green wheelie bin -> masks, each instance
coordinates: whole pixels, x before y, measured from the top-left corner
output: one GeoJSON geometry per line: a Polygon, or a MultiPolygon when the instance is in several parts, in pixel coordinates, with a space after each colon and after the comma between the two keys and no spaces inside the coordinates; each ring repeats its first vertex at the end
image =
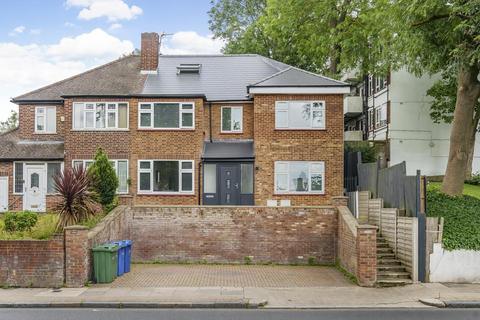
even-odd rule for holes
{"type": "Polygon", "coordinates": [[[110,243],[108,244],[104,244],[97,246],[92,249],[93,253],[94,265],[94,275],[96,283],[111,283],[117,276],[117,252],[119,249],[118,245],[110,243]]]}

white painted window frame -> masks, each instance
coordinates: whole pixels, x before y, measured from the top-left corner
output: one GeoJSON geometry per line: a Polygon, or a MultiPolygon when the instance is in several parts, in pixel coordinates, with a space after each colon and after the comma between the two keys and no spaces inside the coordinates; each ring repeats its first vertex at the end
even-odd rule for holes
{"type": "Polygon", "coordinates": [[[34,132],[34,133],[39,134],[56,134],[56,106],[37,106],[36,105],[35,110],[34,132]],[[39,124],[38,120],[38,116],[43,116],[43,130],[38,130],[37,125],[39,124]],[[47,110],[49,109],[53,109],[54,111],[54,119],[48,119],[48,114],[47,110]],[[47,128],[47,124],[51,122],[49,121],[53,121],[54,126],[54,130],[52,131],[48,131],[47,128]],[[40,110],[43,110],[43,114],[41,115],[39,113],[40,110]]]}
{"type": "Polygon", "coordinates": [[[25,177],[26,167],[28,164],[43,165],[44,167],[44,171],[46,179],[45,180],[45,185],[46,195],[52,195],[59,194],[54,192],[49,194],[48,189],[48,167],[47,167],[49,163],[59,163],[61,166],[60,170],[63,171],[64,167],[64,162],[62,161],[48,161],[44,162],[40,161],[14,161],[13,164],[13,169],[12,190],[12,194],[19,195],[24,195],[25,191],[25,177]],[[16,172],[16,163],[21,163],[23,168],[23,183],[22,192],[15,192],[16,172]]]}
{"type": "Polygon", "coordinates": [[[195,160],[163,159],[142,159],[137,161],[137,193],[143,195],[195,195],[195,160]],[[152,163],[162,161],[164,162],[169,161],[177,161],[179,164],[179,191],[175,192],[167,191],[169,192],[157,191],[153,191],[154,180],[153,167],[154,167],[152,163]],[[182,173],[192,173],[192,191],[182,191],[182,173]],[[140,173],[150,173],[150,190],[140,190],[140,173]],[[140,162],[150,162],[150,169],[140,169],[140,162]],[[187,162],[192,164],[192,169],[182,169],[182,163],[187,162]]]}
{"type": "Polygon", "coordinates": [[[326,104],[324,100],[290,100],[286,101],[275,101],[275,130],[315,130],[319,131],[326,130],[326,124],[327,120],[326,111],[326,104]],[[312,106],[310,112],[310,127],[288,127],[290,107],[290,103],[310,103],[312,106]],[[314,127],[313,124],[314,118],[313,120],[313,115],[314,109],[312,104],[317,103],[321,105],[321,111],[323,111],[323,127],[314,127]],[[279,126],[276,115],[280,113],[286,113],[287,117],[287,127],[279,126]],[[286,104],[286,107],[280,106],[280,104],[286,104]]]}
{"type": "Polygon", "coordinates": [[[114,101],[105,102],[103,101],[96,101],[92,102],[73,102],[72,107],[72,130],[75,131],[129,131],[129,108],[130,110],[129,102],[125,101],[114,102],[114,101]],[[96,115],[96,104],[105,104],[105,128],[97,128],[95,119],[96,115]],[[127,104],[127,128],[119,128],[118,125],[119,108],[119,104],[127,104]],[[75,128],[75,105],[83,105],[83,123],[82,128],[75,128]],[[108,112],[109,114],[108,106],[115,104],[115,127],[108,127],[108,112]],[[93,123],[93,127],[87,127],[87,113],[93,113],[93,117],[94,121],[93,123]],[[94,109],[86,109],[87,105],[92,105],[94,109]]]}
{"type": "Polygon", "coordinates": [[[221,116],[220,123],[221,133],[243,133],[243,106],[222,106],[221,109],[221,116]],[[223,110],[226,109],[230,109],[231,116],[230,114],[231,120],[232,118],[232,109],[236,109],[241,111],[240,125],[240,129],[238,130],[234,130],[233,127],[233,122],[230,123],[230,130],[224,130],[223,125],[223,110]]]}
{"type": "Polygon", "coordinates": [[[180,131],[195,130],[195,102],[178,102],[174,101],[170,102],[164,101],[160,101],[158,102],[139,102],[138,113],[138,129],[141,130],[159,130],[157,131],[167,130],[169,131],[176,130],[180,131]],[[179,110],[179,127],[175,127],[159,128],[154,127],[154,104],[178,104],[179,110]],[[149,126],[141,126],[141,113],[151,114],[151,121],[149,126]],[[192,114],[192,126],[182,126],[182,118],[183,114],[192,114]],[[150,105],[150,110],[142,110],[140,107],[150,105]],[[183,106],[186,105],[191,105],[193,109],[184,109],[183,106]]]}
{"type": "MultiPolygon", "coordinates": [[[[109,159],[109,161],[114,162],[114,169],[118,179],[118,163],[119,161],[128,163],[127,164],[127,191],[125,192],[120,192],[117,190],[116,194],[122,195],[127,194],[129,194],[128,188],[129,190],[128,181],[129,177],[130,179],[129,172],[129,160],[127,159],[109,159]]],[[[73,168],[75,166],[75,162],[82,162],[82,166],[87,169],[87,163],[92,163],[96,160],[92,159],[73,159],[71,163],[73,168]]]]}
{"type": "Polygon", "coordinates": [[[325,161],[275,161],[274,166],[274,194],[277,195],[321,195],[325,194],[325,161]],[[308,164],[308,191],[291,191],[289,190],[285,191],[281,191],[277,190],[277,180],[279,175],[287,175],[287,185],[289,189],[290,183],[290,163],[299,163],[308,164]],[[322,190],[318,191],[311,191],[311,182],[312,174],[321,174],[322,178],[322,190]],[[321,172],[313,171],[312,173],[312,167],[315,165],[321,165],[323,169],[321,172]],[[279,165],[287,165],[287,170],[280,173],[277,169],[279,165]]]}

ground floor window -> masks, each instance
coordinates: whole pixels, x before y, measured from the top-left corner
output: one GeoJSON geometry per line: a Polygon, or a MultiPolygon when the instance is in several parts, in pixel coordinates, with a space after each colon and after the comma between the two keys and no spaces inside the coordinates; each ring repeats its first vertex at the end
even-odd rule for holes
{"type": "Polygon", "coordinates": [[[194,160],[140,160],[138,167],[138,189],[139,193],[154,193],[158,194],[183,193],[193,194],[194,188],[194,160]]]}
{"type": "Polygon", "coordinates": [[[324,194],[324,162],[320,161],[316,162],[302,161],[275,161],[275,193],[281,194],[282,193],[315,193],[324,194]]]}
{"type": "MultiPolygon", "coordinates": [[[[119,186],[116,193],[123,194],[128,193],[128,177],[129,179],[128,170],[128,160],[120,159],[122,160],[110,160],[111,165],[115,170],[119,182],[119,186]]],[[[82,165],[86,169],[94,163],[94,160],[79,160],[77,159],[72,161],[73,166],[78,166],[82,165]]]]}
{"type": "MultiPolygon", "coordinates": [[[[57,174],[61,172],[63,166],[63,162],[48,162],[42,163],[36,162],[32,163],[28,162],[15,162],[14,165],[14,182],[13,180],[14,193],[19,194],[24,194],[24,187],[25,179],[24,174],[25,170],[25,166],[30,164],[39,165],[43,165],[45,167],[46,177],[46,186],[47,194],[54,194],[55,192],[53,177],[57,174]]],[[[39,179],[37,183],[37,176],[34,175],[31,180],[31,183],[35,184],[36,187],[41,187],[39,179]]]]}

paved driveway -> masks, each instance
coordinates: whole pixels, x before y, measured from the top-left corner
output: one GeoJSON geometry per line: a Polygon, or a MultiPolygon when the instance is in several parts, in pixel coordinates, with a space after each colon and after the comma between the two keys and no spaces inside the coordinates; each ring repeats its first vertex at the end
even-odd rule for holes
{"type": "Polygon", "coordinates": [[[333,267],[313,266],[269,266],[247,265],[174,265],[152,264],[138,264],[132,266],[131,272],[116,279],[109,287],[126,288],[183,287],[299,287],[342,287],[355,286],[333,267]]]}

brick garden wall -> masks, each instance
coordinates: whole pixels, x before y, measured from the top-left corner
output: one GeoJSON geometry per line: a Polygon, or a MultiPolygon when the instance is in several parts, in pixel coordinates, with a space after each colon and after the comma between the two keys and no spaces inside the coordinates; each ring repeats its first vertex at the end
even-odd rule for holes
{"type": "Polygon", "coordinates": [[[50,240],[4,240],[0,241],[0,286],[29,287],[61,287],[64,282],[64,254],[63,235],[58,235],[50,240]]]}
{"type": "Polygon", "coordinates": [[[199,261],[233,263],[245,263],[245,257],[250,257],[253,263],[264,262],[307,264],[310,258],[317,263],[333,264],[335,260],[337,217],[335,207],[291,207],[279,208],[257,207],[133,207],[130,234],[134,241],[133,250],[133,260],[138,262],[143,261],[199,261]]]}

